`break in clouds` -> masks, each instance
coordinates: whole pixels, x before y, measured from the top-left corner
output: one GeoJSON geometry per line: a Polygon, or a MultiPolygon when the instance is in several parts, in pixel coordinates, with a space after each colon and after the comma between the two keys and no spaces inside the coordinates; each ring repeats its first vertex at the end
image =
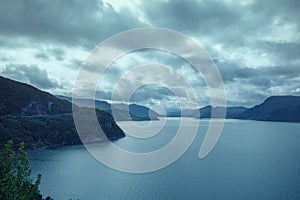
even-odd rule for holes
{"type": "MultiPolygon", "coordinates": [[[[34,0],[30,1],[0,0],[0,71],[3,76],[32,84],[41,89],[60,95],[71,95],[78,70],[93,48],[102,41],[114,34],[133,28],[139,28],[151,26],[169,28],[183,33],[197,41],[208,52],[220,71],[226,88],[227,104],[232,105],[240,105],[251,106],[260,102],[270,95],[300,95],[300,16],[299,12],[300,4],[299,0],[244,0],[240,1],[228,0],[217,0],[183,1],[176,0],[152,1],[131,1],[127,3],[121,0],[105,1],[94,0],[80,1],[44,1],[34,0]]],[[[97,91],[95,98],[109,100],[111,95],[112,85],[129,70],[141,64],[158,63],[170,66],[174,69],[192,85],[199,99],[201,105],[209,103],[209,96],[203,80],[187,62],[176,56],[165,52],[150,50],[145,50],[130,53],[112,63],[97,91]]],[[[149,105],[163,101],[168,105],[173,105],[176,100],[170,90],[156,85],[149,85],[139,89],[132,98],[134,102],[149,105]]],[[[156,76],[159,84],[165,79],[177,80],[173,77],[158,76],[156,71],[149,71],[147,76],[156,76]]],[[[178,85],[178,90],[182,92],[184,98],[185,85],[178,85]]]]}

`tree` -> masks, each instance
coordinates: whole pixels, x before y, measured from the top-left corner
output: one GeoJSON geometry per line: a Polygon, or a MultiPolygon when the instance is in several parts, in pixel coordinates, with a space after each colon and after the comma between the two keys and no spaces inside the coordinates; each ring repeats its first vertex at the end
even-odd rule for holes
{"type": "MultiPolygon", "coordinates": [[[[16,151],[14,152],[13,143],[10,139],[4,146],[0,153],[0,200],[43,200],[43,198],[39,191],[38,187],[39,187],[41,180],[41,174],[37,175],[36,181],[33,183],[31,176],[31,170],[29,166],[29,158],[24,148],[24,144],[22,141],[16,151]]],[[[49,200],[52,198],[48,197],[45,199],[49,200]]]]}

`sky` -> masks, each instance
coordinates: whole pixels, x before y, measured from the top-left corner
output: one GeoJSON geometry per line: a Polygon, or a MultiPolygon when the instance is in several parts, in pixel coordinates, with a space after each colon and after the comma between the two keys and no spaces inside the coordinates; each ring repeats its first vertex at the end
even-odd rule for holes
{"type": "MultiPolygon", "coordinates": [[[[33,0],[29,1],[7,0],[0,0],[0,75],[6,77],[31,84],[42,90],[58,95],[72,96],[76,79],[81,66],[95,47],[106,39],[113,35],[133,28],[154,27],[166,28],[181,32],[191,38],[202,46],[216,65],[221,74],[225,88],[227,105],[231,106],[240,105],[250,107],[260,103],[269,96],[276,95],[300,95],[300,0],[192,0],[188,1],[170,0],[153,0],[149,1],[135,0],[130,1],[114,0],[87,0],[83,1],[69,0],[33,0]]],[[[146,76],[156,76],[156,84],[143,85],[133,93],[130,101],[149,106],[160,104],[170,107],[178,106],[178,99],[188,99],[186,85],[175,85],[178,77],[185,79],[187,83],[191,85],[197,96],[199,104],[203,106],[209,104],[211,98],[204,80],[195,71],[189,63],[177,56],[166,52],[153,49],[146,49],[129,53],[119,58],[112,63],[99,82],[95,98],[110,101],[113,89],[119,79],[137,66],[149,63],[158,63],[169,66],[181,76],[173,76],[165,75],[166,71],[148,70],[146,76]],[[164,87],[163,83],[172,82],[183,95],[177,96],[173,94],[170,88],[164,87]]],[[[139,77],[139,84],[143,84],[144,79],[142,71],[137,71],[135,75],[139,77]]],[[[185,107],[192,107],[187,100],[185,107]]],[[[120,98],[115,100],[122,103],[124,99],[120,98]]],[[[128,80],[135,77],[128,76],[128,80]]],[[[126,93],[126,88],[122,92],[126,93]]]]}

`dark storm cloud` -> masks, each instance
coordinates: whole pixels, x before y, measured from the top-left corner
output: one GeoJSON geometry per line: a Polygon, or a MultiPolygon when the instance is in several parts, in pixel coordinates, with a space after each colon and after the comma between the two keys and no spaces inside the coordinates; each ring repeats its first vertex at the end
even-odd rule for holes
{"type": "Polygon", "coordinates": [[[257,80],[257,82],[255,81],[252,83],[254,84],[265,82],[265,83],[268,81],[264,81],[263,78],[273,80],[271,79],[276,79],[279,77],[287,80],[289,79],[293,79],[299,77],[300,77],[300,69],[299,64],[290,64],[274,66],[263,66],[256,68],[250,68],[236,62],[219,62],[218,60],[214,60],[219,69],[222,75],[223,81],[226,82],[232,82],[236,80],[234,79],[250,79],[257,80]]]}
{"type": "Polygon", "coordinates": [[[262,67],[254,69],[248,68],[228,68],[222,70],[223,77],[227,77],[225,84],[227,94],[228,98],[227,101],[229,105],[238,105],[251,106],[263,101],[268,97],[274,95],[289,95],[291,94],[296,95],[300,95],[300,84],[299,80],[300,74],[300,69],[297,64],[293,66],[282,66],[262,67]],[[232,98],[233,95],[236,98],[232,98]]]}
{"type": "Polygon", "coordinates": [[[0,61],[9,61],[9,58],[5,55],[0,55],[0,61]]]}
{"type": "Polygon", "coordinates": [[[65,53],[63,49],[59,48],[54,48],[52,49],[48,49],[47,51],[54,56],[56,60],[60,61],[64,60],[65,56],[65,53]]]}
{"type": "Polygon", "coordinates": [[[214,0],[204,1],[185,1],[176,0],[172,1],[153,1],[156,2],[149,5],[145,3],[145,14],[153,24],[174,29],[183,32],[192,36],[208,37],[208,38],[218,42],[225,43],[228,45],[241,45],[243,42],[243,32],[241,29],[246,29],[243,16],[244,12],[242,7],[229,5],[223,2],[214,0]]]}
{"type": "Polygon", "coordinates": [[[263,49],[264,50],[270,54],[273,55],[276,60],[282,60],[286,62],[292,61],[296,59],[300,59],[300,43],[292,42],[261,42],[257,44],[257,48],[263,49]]]}
{"type": "MultiPolygon", "coordinates": [[[[64,66],[77,70],[83,61],[80,57],[69,58],[70,47],[75,48],[90,49],[111,35],[127,29],[143,27],[149,24],[160,27],[171,28],[184,33],[201,43],[215,60],[227,87],[229,102],[237,104],[241,101],[251,104],[262,100],[268,95],[287,93],[299,94],[300,60],[300,0],[264,0],[234,1],[204,0],[186,1],[178,0],[160,1],[156,0],[139,2],[133,7],[142,14],[143,21],[139,15],[123,7],[117,10],[111,5],[95,0],[78,1],[74,0],[65,1],[61,0],[33,0],[29,1],[7,0],[0,0],[0,60],[5,67],[3,75],[30,83],[43,89],[58,88],[59,84],[49,78],[47,71],[41,69],[36,66],[28,66],[28,62],[21,65],[6,65],[14,53],[7,53],[6,48],[12,51],[31,49],[35,58],[45,62],[49,61],[57,63],[62,71],[64,66]],[[266,63],[260,62],[255,56],[268,59],[266,63]],[[222,45],[220,49],[216,49],[215,44],[222,45]],[[244,55],[251,57],[248,61],[244,55]]],[[[183,60],[166,55],[161,57],[157,54],[150,52],[133,57],[130,61],[124,62],[106,72],[110,81],[118,79],[125,69],[132,65],[147,62],[156,62],[168,64],[177,69],[186,64],[183,60]],[[139,60],[140,56],[145,58],[139,60]]],[[[172,95],[162,89],[149,87],[140,89],[136,94],[136,101],[167,99],[172,95]]],[[[124,41],[124,47],[144,40],[142,37],[124,41]]],[[[109,99],[111,94],[105,90],[97,93],[97,98],[109,99]]],[[[184,47],[177,40],[166,44],[172,47],[184,47]]],[[[192,76],[193,72],[181,70],[186,72],[185,76],[192,76]]],[[[200,82],[197,80],[193,83],[195,87],[200,82]]],[[[123,46],[117,46],[115,50],[120,50],[123,46]]],[[[163,44],[167,40],[158,42],[163,44]]],[[[11,61],[11,63],[20,63],[11,61]]]]}
{"type": "Polygon", "coordinates": [[[293,22],[295,22],[299,25],[300,14],[299,11],[300,5],[300,1],[298,0],[266,0],[262,1],[255,1],[251,8],[259,13],[265,13],[265,16],[269,16],[271,18],[275,15],[280,15],[285,18],[285,20],[293,22]]]}
{"type": "Polygon", "coordinates": [[[119,31],[134,27],[140,23],[138,19],[131,15],[130,12],[124,10],[119,13],[114,10],[112,6],[95,0],[77,1],[72,0],[68,1],[55,0],[51,1],[41,0],[24,1],[12,0],[2,0],[0,3],[0,22],[1,28],[0,33],[1,35],[20,36],[51,41],[60,42],[64,44],[77,45],[92,47],[108,36],[119,31]]]}
{"type": "Polygon", "coordinates": [[[35,54],[35,58],[45,61],[48,61],[49,59],[48,55],[46,53],[40,52],[35,54]]]}
{"type": "Polygon", "coordinates": [[[237,105],[251,106],[263,101],[268,97],[274,95],[286,95],[290,94],[299,95],[300,81],[299,83],[300,72],[300,68],[298,64],[292,64],[276,66],[266,66],[255,68],[249,68],[245,66],[236,64],[235,62],[229,62],[225,63],[216,61],[217,64],[221,72],[225,84],[228,100],[227,98],[227,103],[232,106],[237,105]]]}
{"type": "MultiPolygon", "coordinates": [[[[201,35],[214,41],[226,44],[226,47],[238,45],[249,45],[253,39],[258,40],[260,36],[268,31],[267,27],[271,26],[272,22],[277,16],[283,20],[281,23],[289,22],[294,23],[298,26],[300,20],[298,12],[299,4],[299,0],[290,0],[286,1],[280,0],[254,1],[248,5],[243,5],[236,2],[230,3],[215,0],[189,1],[174,0],[170,1],[158,1],[154,0],[150,3],[147,1],[140,2],[141,7],[136,7],[144,14],[146,18],[152,25],[171,28],[187,33],[193,36],[201,35]]],[[[123,30],[145,26],[137,17],[127,10],[123,9],[117,12],[111,5],[105,4],[101,1],[89,0],[83,2],[77,1],[62,1],[58,0],[48,1],[42,1],[34,0],[30,1],[2,0],[0,3],[0,23],[1,27],[0,34],[5,36],[9,35],[20,36],[38,39],[56,41],[67,44],[88,46],[92,47],[107,37],[123,30]]]]}
{"type": "Polygon", "coordinates": [[[180,30],[185,29],[189,30],[193,32],[200,30],[204,33],[210,29],[208,28],[217,25],[216,28],[221,28],[228,25],[237,23],[239,20],[239,11],[219,1],[207,1],[203,2],[199,1],[189,1],[174,0],[170,1],[153,1],[156,3],[147,4],[146,2],[144,5],[145,14],[150,18],[152,23],[166,26],[170,26],[180,30]]]}
{"type": "MultiPolygon", "coordinates": [[[[224,44],[228,47],[232,47],[250,45],[257,40],[261,40],[262,36],[270,34],[270,32],[274,26],[280,26],[286,23],[296,24],[299,27],[300,16],[298,11],[300,7],[298,0],[291,0],[285,1],[283,0],[251,1],[247,4],[243,4],[238,1],[233,1],[229,3],[216,0],[188,1],[175,0],[169,1],[159,1],[153,0],[152,4],[144,3],[143,11],[153,24],[170,28],[192,35],[207,38],[212,41],[224,44]],[[278,23],[274,25],[274,20],[278,20],[278,23]]],[[[250,46],[250,48],[257,48],[254,46],[250,46]]],[[[207,46],[205,47],[209,49],[211,47],[207,46]]]]}
{"type": "Polygon", "coordinates": [[[66,57],[65,52],[62,48],[49,48],[45,50],[43,50],[39,49],[37,53],[35,54],[35,58],[45,61],[54,60],[54,59],[58,61],[63,61],[65,58],[66,57]]]}
{"type": "Polygon", "coordinates": [[[3,75],[10,78],[20,81],[29,83],[41,89],[49,89],[60,88],[59,84],[55,81],[49,78],[46,70],[43,70],[36,66],[15,65],[11,64],[12,65],[7,65],[1,73],[3,75]]]}
{"type": "Polygon", "coordinates": [[[65,66],[72,69],[77,70],[79,69],[83,61],[83,60],[76,59],[72,59],[70,63],[67,65],[65,66]]]}

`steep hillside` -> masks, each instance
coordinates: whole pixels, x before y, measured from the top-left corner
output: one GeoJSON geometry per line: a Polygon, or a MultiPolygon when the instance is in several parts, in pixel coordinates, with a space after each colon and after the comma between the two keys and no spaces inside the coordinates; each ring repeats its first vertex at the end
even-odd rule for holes
{"type": "Polygon", "coordinates": [[[300,122],[300,97],[298,96],[274,96],[267,98],[263,103],[255,106],[249,109],[237,116],[238,119],[261,120],[262,121],[273,121],[294,122],[300,122]]]}
{"type": "Polygon", "coordinates": [[[72,110],[71,104],[68,101],[60,99],[48,93],[41,91],[34,87],[27,84],[11,80],[0,76],[0,116],[9,115],[15,115],[19,116],[20,115],[24,116],[39,115],[50,115],[55,114],[70,113],[72,110]]]}
{"type": "MultiPolygon", "coordinates": [[[[80,144],[81,142],[76,130],[72,113],[72,104],[66,100],[60,99],[50,94],[37,89],[29,85],[8,79],[0,76],[0,146],[9,140],[13,140],[17,142],[24,141],[27,148],[33,148],[45,146],[60,145],[80,144]]],[[[107,111],[96,110],[98,121],[105,135],[103,139],[115,140],[125,136],[124,132],[119,128],[112,117],[107,111]]],[[[86,138],[89,142],[95,142],[98,138],[87,133],[86,138]]],[[[80,108],[84,110],[89,110],[89,108],[80,108]]],[[[88,119],[89,115],[83,118],[88,119]]],[[[93,129],[97,127],[89,127],[93,129]]]]}

